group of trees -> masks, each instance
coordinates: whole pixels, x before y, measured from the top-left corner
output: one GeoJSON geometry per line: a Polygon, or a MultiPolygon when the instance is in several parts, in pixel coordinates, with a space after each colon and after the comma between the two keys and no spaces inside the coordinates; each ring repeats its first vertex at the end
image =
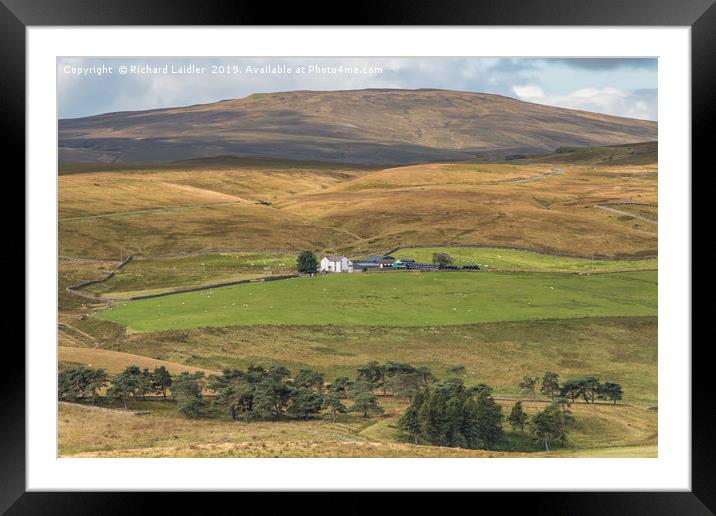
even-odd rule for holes
{"type": "Polygon", "coordinates": [[[132,365],[111,378],[104,369],[78,367],[65,369],[58,374],[58,391],[60,399],[80,401],[89,398],[95,403],[98,391],[106,387],[106,397],[121,400],[126,408],[129,399],[145,399],[146,395],[161,395],[166,400],[169,388],[179,412],[188,417],[198,417],[211,408],[225,409],[233,419],[276,419],[284,417],[307,419],[324,412],[334,423],[338,414],[356,412],[365,417],[384,412],[374,392],[377,388],[391,391],[398,396],[409,396],[418,388],[418,384],[432,378],[430,371],[414,368],[408,364],[390,363],[381,365],[376,362],[358,369],[356,380],[338,376],[333,383],[326,384],[323,374],[310,369],[302,369],[294,376],[284,367],[275,365],[268,368],[252,365],[245,371],[238,369],[226,369],[219,375],[205,376],[203,372],[184,372],[174,377],[162,366],[152,371],[132,365]],[[209,400],[203,395],[205,387],[214,392],[213,399],[209,400]]]}
{"type": "Polygon", "coordinates": [[[82,366],[65,369],[58,374],[58,394],[60,399],[80,400],[90,398],[93,405],[96,400],[98,391],[108,386],[107,396],[121,399],[126,409],[128,398],[144,397],[148,394],[160,394],[166,399],[167,392],[173,381],[171,374],[162,366],[151,371],[147,368],[141,370],[137,365],[132,365],[110,379],[105,369],[96,369],[82,366]]]}
{"type": "MultiPolygon", "coordinates": [[[[225,411],[233,420],[276,419],[282,418],[309,419],[321,414],[335,422],[339,414],[354,412],[366,417],[383,412],[375,392],[410,399],[410,404],[398,422],[398,428],[416,443],[477,449],[494,449],[503,438],[503,411],[492,396],[492,388],[484,384],[465,386],[461,377],[465,370],[460,364],[449,367],[450,378],[438,381],[428,367],[417,367],[407,363],[391,361],[383,363],[372,361],[356,369],[355,379],[342,376],[328,384],[320,372],[305,367],[293,375],[284,366],[274,365],[267,368],[253,364],[246,369],[225,369],[222,374],[205,377],[203,372],[185,372],[173,377],[163,365],[152,370],[131,365],[111,378],[104,369],[73,367],[61,371],[58,376],[59,399],[88,400],[95,404],[99,391],[106,388],[106,397],[121,400],[127,409],[127,400],[154,395],[167,399],[169,393],[181,415],[196,418],[209,409],[225,411]],[[203,393],[207,388],[215,394],[208,400],[203,393]]],[[[592,404],[596,399],[621,400],[624,392],[619,384],[599,381],[595,375],[560,383],[558,373],[546,372],[541,379],[530,375],[524,376],[518,387],[536,397],[537,390],[553,399],[546,408],[530,417],[525,413],[521,400],[515,403],[506,419],[514,431],[529,432],[549,450],[551,445],[565,443],[567,428],[574,420],[567,407],[579,397],[592,404]]]]}
{"type": "Polygon", "coordinates": [[[518,387],[525,392],[530,393],[533,400],[536,399],[536,392],[539,385],[540,392],[550,397],[553,401],[559,398],[570,400],[574,403],[579,397],[588,403],[593,403],[597,400],[611,400],[615,405],[618,400],[623,399],[623,390],[620,384],[609,382],[601,383],[598,377],[590,376],[566,381],[560,385],[558,374],[553,372],[545,372],[541,380],[537,376],[525,375],[518,387]]]}
{"type": "Polygon", "coordinates": [[[420,387],[415,393],[408,408],[398,422],[398,428],[411,437],[417,445],[421,441],[436,445],[477,449],[492,449],[503,437],[502,420],[502,409],[491,396],[491,389],[486,386],[466,387],[461,379],[451,378],[420,387]]]}
{"type": "Polygon", "coordinates": [[[299,419],[308,419],[323,413],[335,422],[338,414],[356,412],[367,418],[369,414],[379,414],[384,411],[373,391],[377,383],[360,378],[353,381],[345,377],[337,377],[333,383],[326,384],[324,376],[319,372],[306,368],[299,370],[297,374],[292,376],[289,370],[281,366],[272,366],[268,368],[252,365],[247,370],[233,369],[225,369],[220,376],[213,375],[209,377],[209,388],[215,392],[213,405],[225,409],[233,420],[276,419],[284,417],[299,419]],[[344,404],[345,400],[352,400],[350,407],[344,404]]]}
{"type": "Polygon", "coordinates": [[[507,419],[514,431],[519,430],[524,433],[526,425],[531,433],[544,444],[546,451],[549,451],[549,445],[555,442],[561,445],[566,444],[567,433],[567,429],[574,419],[570,411],[566,408],[566,404],[555,401],[551,403],[543,410],[530,417],[524,412],[523,406],[521,401],[517,401],[513,406],[507,419]]]}
{"type": "Polygon", "coordinates": [[[407,363],[389,361],[383,364],[376,361],[372,361],[357,369],[356,381],[364,383],[369,391],[373,393],[377,390],[381,390],[384,395],[391,394],[400,397],[412,398],[419,389],[428,385],[435,380],[433,373],[428,367],[416,367],[407,363]]]}
{"type": "Polygon", "coordinates": [[[77,400],[86,398],[90,398],[93,405],[97,397],[97,391],[106,386],[108,381],[108,373],[103,369],[96,369],[85,367],[73,367],[61,371],[58,376],[58,395],[60,399],[72,399],[77,400]]]}

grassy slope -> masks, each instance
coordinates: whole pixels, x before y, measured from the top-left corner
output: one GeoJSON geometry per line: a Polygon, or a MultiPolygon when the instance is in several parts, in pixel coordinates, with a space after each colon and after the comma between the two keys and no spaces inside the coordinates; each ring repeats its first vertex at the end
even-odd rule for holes
{"type": "MultiPolygon", "coordinates": [[[[398,415],[404,408],[404,402],[384,398],[386,412],[382,417],[365,419],[355,415],[342,416],[336,424],[321,420],[241,423],[218,419],[189,420],[179,417],[170,404],[159,401],[135,401],[129,409],[152,411],[150,415],[135,416],[125,412],[65,404],[59,406],[59,447],[61,456],[121,457],[474,457],[614,456],[614,438],[624,447],[618,448],[618,457],[630,456],[632,447],[636,456],[656,456],[656,413],[642,408],[574,405],[573,409],[578,422],[570,433],[571,444],[566,448],[546,454],[524,436],[508,431],[506,446],[521,446],[524,452],[507,452],[454,449],[431,446],[418,446],[408,443],[392,428],[398,415]]],[[[536,410],[527,403],[527,413],[536,410]]],[[[507,412],[509,404],[505,404],[503,411],[507,412]]]]}
{"type": "Polygon", "coordinates": [[[119,271],[110,281],[92,286],[86,290],[102,294],[118,292],[127,293],[149,289],[176,288],[186,286],[192,286],[216,282],[260,277],[263,276],[295,273],[296,255],[284,253],[214,253],[195,256],[185,256],[135,260],[119,271]]]}
{"type": "Polygon", "coordinates": [[[265,164],[245,164],[240,161],[225,169],[220,163],[204,163],[198,160],[192,168],[187,168],[186,163],[150,166],[136,171],[130,164],[123,170],[90,170],[79,174],[63,175],[59,177],[59,198],[60,218],[72,218],[141,210],[232,202],[248,204],[255,204],[260,201],[271,201],[280,196],[326,188],[361,174],[367,169],[350,169],[337,164],[331,167],[297,162],[293,168],[277,167],[269,161],[265,164]]]}
{"type": "Polygon", "coordinates": [[[395,272],[316,276],[259,284],[250,284],[176,295],[163,298],[124,302],[96,316],[119,322],[135,330],[150,331],[216,326],[270,324],[315,325],[325,324],[344,325],[429,326],[471,324],[483,322],[600,316],[656,316],[657,272],[618,273],[606,275],[576,275],[529,273],[501,273],[483,274],[479,272],[420,273],[399,271],[395,272]]]}
{"type": "Polygon", "coordinates": [[[109,259],[118,259],[120,253],[152,255],[206,251],[212,249],[239,249],[254,250],[306,248],[325,248],[345,244],[346,236],[340,229],[329,228],[277,210],[261,202],[272,202],[278,197],[297,194],[307,190],[320,190],[365,172],[365,170],[335,165],[331,167],[298,163],[294,169],[276,166],[270,160],[264,165],[243,165],[239,163],[227,169],[214,164],[206,165],[199,161],[196,168],[160,166],[137,170],[129,166],[127,171],[89,172],[60,176],[58,180],[60,219],[60,254],[65,255],[109,259]]]}
{"type": "Polygon", "coordinates": [[[658,145],[656,141],[642,143],[598,147],[562,147],[553,153],[517,160],[520,163],[542,163],[546,162],[575,164],[597,166],[650,166],[655,163],[655,158],[658,152],[658,145]]]}
{"type": "Polygon", "coordinates": [[[624,260],[606,260],[553,256],[527,251],[506,249],[467,247],[434,247],[430,248],[402,248],[390,254],[398,259],[413,259],[419,262],[432,263],[433,253],[441,252],[448,253],[454,260],[456,265],[477,264],[485,271],[519,271],[556,272],[606,272],[636,270],[656,270],[658,265],[658,259],[624,260]]]}
{"type": "Polygon", "coordinates": [[[500,395],[520,395],[517,385],[525,374],[541,375],[548,370],[558,372],[563,379],[592,374],[624,385],[626,401],[637,403],[654,403],[657,398],[657,322],[655,317],[637,318],[620,317],[491,323],[463,326],[388,328],[372,326],[260,326],[202,329],[131,334],[110,345],[108,349],[214,370],[230,367],[246,368],[251,364],[269,365],[277,362],[295,372],[303,366],[320,370],[330,382],[337,376],[354,377],[356,368],[372,360],[385,361],[394,360],[429,366],[438,377],[446,377],[446,367],[459,363],[466,367],[465,381],[472,384],[482,382],[492,385],[500,395]]]}
{"type": "Polygon", "coordinates": [[[61,255],[96,257],[119,260],[121,251],[125,257],[129,254],[139,254],[152,256],[165,254],[203,252],[228,249],[262,251],[268,250],[323,249],[345,245],[352,237],[340,229],[325,227],[267,206],[240,203],[196,207],[189,209],[145,213],[134,216],[108,217],[83,219],[59,222],[60,251],[61,255]]]}
{"type": "Polygon", "coordinates": [[[152,370],[161,366],[166,367],[174,376],[183,372],[190,372],[203,371],[207,374],[214,374],[216,371],[154,359],[146,356],[136,355],[103,349],[58,346],[58,361],[60,369],[79,366],[85,366],[105,369],[111,374],[117,374],[130,365],[134,365],[152,370]]]}
{"type": "Polygon", "coordinates": [[[95,171],[59,176],[60,254],[116,260],[123,253],[149,256],[228,249],[251,251],[311,249],[317,252],[342,252],[355,255],[376,253],[400,245],[475,245],[520,246],[567,254],[647,256],[657,253],[657,226],[593,207],[605,203],[657,204],[656,150],[639,154],[639,161],[622,156],[631,151],[626,147],[589,150],[600,159],[585,162],[573,152],[549,156],[528,162],[427,164],[380,170],[296,163],[294,170],[283,164],[235,162],[228,166],[198,160],[193,168],[177,165],[95,171]],[[557,168],[560,174],[544,176],[557,168]]]}
{"type": "Polygon", "coordinates": [[[484,245],[525,247],[566,254],[616,256],[652,256],[657,254],[657,229],[655,225],[624,218],[617,214],[596,208],[596,204],[634,202],[656,204],[657,174],[644,166],[628,167],[587,167],[571,165],[556,165],[562,173],[516,183],[517,178],[535,177],[541,170],[507,164],[430,164],[374,172],[319,192],[309,192],[279,200],[276,205],[280,209],[332,227],[339,227],[361,237],[355,241],[348,241],[340,251],[369,254],[401,245],[484,245]]]}

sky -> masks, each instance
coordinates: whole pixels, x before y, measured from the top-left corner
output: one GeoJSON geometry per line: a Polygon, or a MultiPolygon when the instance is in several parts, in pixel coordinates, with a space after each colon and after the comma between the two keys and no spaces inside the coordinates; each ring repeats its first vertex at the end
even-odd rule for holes
{"type": "Polygon", "coordinates": [[[657,58],[565,58],[377,57],[354,58],[200,57],[103,58],[59,57],[57,61],[58,118],[74,118],[110,112],[141,110],[198,104],[245,97],[251,94],[295,90],[334,90],[376,88],[433,88],[499,94],[530,102],[641,119],[657,120],[657,58]]]}

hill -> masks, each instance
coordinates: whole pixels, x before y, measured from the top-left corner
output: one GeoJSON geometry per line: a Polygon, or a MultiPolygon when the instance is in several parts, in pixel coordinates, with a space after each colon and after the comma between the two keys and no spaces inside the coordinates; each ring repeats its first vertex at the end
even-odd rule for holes
{"type": "Polygon", "coordinates": [[[477,157],[545,153],[564,147],[624,144],[656,140],[658,123],[528,103],[500,95],[442,90],[407,90],[369,89],[346,91],[298,91],[250,95],[245,98],[200,105],[130,112],[121,112],[59,121],[59,162],[160,162],[228,155],[370,164],[400,164],[424,162],[469,160],[477,157]]]}
{"type": "Polygon", "coordinates": [[[61,255],[108,260],[120,259],[128,254],[151,256],[228,251],[294,253],[301,249],[360,256],[406,246],[486,246],[527,248],[556,254],[642,258],[657,255],[657,194],[658,168],[655,143],[594,148],[572,148],[537,158],[486,163],[435,163],[385,168],[349,166],[340,163],[218,158],[151,165],[94,164],[66,167],[58,182],[61,255]]]}
{"type": "Polygon", "coordinates": [[[586,147],[562,147],[549,154],[536,156],[518,160],[521,163],[565,163],[578,165],[607,166],[640,166],[657,164],[658,158],[658,145],[656,141],[648,142],[610,146],[586,147]]]}

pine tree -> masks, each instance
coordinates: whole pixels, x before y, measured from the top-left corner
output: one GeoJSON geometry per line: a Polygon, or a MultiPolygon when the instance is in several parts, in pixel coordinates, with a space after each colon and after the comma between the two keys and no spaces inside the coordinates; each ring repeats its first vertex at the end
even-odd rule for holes
{"type": "Polygon", "coordinates": [[[306,250],[306,251],[301,252],[297,258],[297,272],[302,273],[311,274],[316,272],[318,268],[318,262],[316,256],[310,251],[306,250]]]}
{"type": "Polygon", "coordinates": [[[172,376],[169,372],[163,365],[159,367],[155,368],[152,374],[152,387],[156,393],[161,393],[165,400],[167,396],[167,389],[171,387],[172,381],[172,376]]]}
{"type": "Polygon", "coordinates": [[[107,392],[108,396],[122,399],[125,409],[127,409],[127,402],[128,398],[137,396],[141,383],[140,378],[142,374],[141,370],[136,365],[130,365],[123,371],[111,379],[111,386],[107,392]]]}
{"type": "Polygon", "coordinates": [[[421,428],[421,434],[428,442],[438,445],[446,445],[446,423],[445,412],[446,398],[443,389],[436,387],[430,389],[426,400],[421,407],[419,414],[419,420],[421,428]]]}
{"type": "Polygon", "coordinates": [[[322,408],[325,409],[330,413],[332,422],[335,423],[336,419],[338,413],[346,413],[347,409],[343,403],[335,396],[331,394],[328,394],[323,397],[322,404],[322,408]]]}
{"type": "Polygon", "coordinates": [[[477,403],[474,397],[470,396],[465,401],[463,407],[463,412],[461,424],[462,428],[462,434],[465,440],[465,447],[471,449],[481,449],[485,448],[485,443],[481,438],[479,432],[478,414],[477,403]]]}
{"type": "Polygon", "coordinates": [[[253,403],[254,403],[253,409],[259,417],[268,418],[280,418],[289,401],[292,390],[289,386],[273,378],[267,378],[256,385],[253,403]]]}
{"type": "Polygon", "coordinates": [[[105,369],[100,368],[92,370],[92,374],[89,376],[88,381],[85,387],[85,390],[90,393],[93,405],[95,404],[97,396],[97,391],[103,388],[107,385],[108,381],[108,375],[105,369]]]}
{"type": "Polygon", "coordinates": [[[329,393],[337,398],[342,399],[346,398],[348,394],[348,389],[350,385],[350,380],[346,377],[337,377],[328,387],[329,393]]]}
{"type": "Polygon", "coordinates": [[[204,372],[199,372],[193,373],[183,372],[177,376],[173,383],[172,394],[177,403],[177,410],[184,415],[194,418],[199,416],[204,406],[204,401],[202,395],[204,372]]]}
{"type": "Polygon", "coordinates": [[[536,399],[536,387],[538,382],[538,378],[530,375],[525,375],[521,383],[519,384],[519,388],[524,391],[531,393],[532,399],[536,399]]]}
{"type": "Polygon", "coordinates": [[[419,414],[426,397],[426,389],[420,389],[415,394],[409,406],[399,420],[397,425],[399,429],[411,437],[417,445],[421,432],[421,427],[419,418],[419,414]]]}
{"type": "Polygon", "coordinates": [[[152,390],[152,375],[148,368],[144,368],[141,372],[137,379],[137,392],[139,396],[143,399],[145,399],[146,393],[152,390]]]}
{"type": "Polygon", "coordinates": [[[294,385],[299,388],[303,387],[305,388],[314,389],[318,394],[322,394],[324,383],[324,376],[320,373],[311,369],[306,368],[302,368],[294,379],[294,385]]]}
{"type": "Polygon", "coordinates": [[[550,451],[550,444],[555,441],[563,445],[566,443],[566,434],[568,425],[573,422],[573,418],[568,410],[560,410],[558,404],[552,403],[543,410],[532,417],[531,422],[531,430],[534,435],[543,442],[546,451],[550,451]]]}
{"type": "Polygon", "coordinates": [[[509,416],[508,420],[514,431],[518,428],[524,433],[524,427],[528,419],[527,415],[523,410],[522,401],[517,401],[513,406],[509,416]]]}
{"type": "Polygon", "coordinates": [[[550,396],[553,401],[556,395],[560,393],[559,378],[559,374],[552,372],[545,372],[542,381],[541,392],[546,395],[550,396]]]}
{"type": "Polygon", "coordinates": [[[491,396],[485,393],[481,393],[477,398],[477,413],[478,435],[488,449],[493,446],[503,437],[502,421],[503,419],[502,409],[491,396]]]}
{"type": "Polygon", "coordinates": [[[607,399],[611,400],[615,405],[618,400],[620,400],[623,398],[623,390],[620,384],[608,382],[605,382],[599,386],[597,393],[600,399],[607,399]]]}
{"type": "Polygon", "coordinates": [[[364,418],[367,418],[369,413],[377,414],[381,414],[384,410],[379,404],[376,396],[368,392],[362,392],[355,397],[353,405],[349,408],[349,412],[357,412],[362,413],[364,418]]]}
{"type": "Polygon", "coordinates": [[[371,394],[376,388],[385,387],[385,376],[386,372],[385,367],[380,364],[376,361],[372,361],[364,366],[357,369],[357,379],[366,382],[370,387],[371,394]]]}
{"type": "Polygon", "coordinates": [[[307,419],[320,412],[323,402],[323,398],[306,387],[301,387],[292,391],[290,395],[290,404],[287,410],[288,415],[301,419],[307,419]]]}

